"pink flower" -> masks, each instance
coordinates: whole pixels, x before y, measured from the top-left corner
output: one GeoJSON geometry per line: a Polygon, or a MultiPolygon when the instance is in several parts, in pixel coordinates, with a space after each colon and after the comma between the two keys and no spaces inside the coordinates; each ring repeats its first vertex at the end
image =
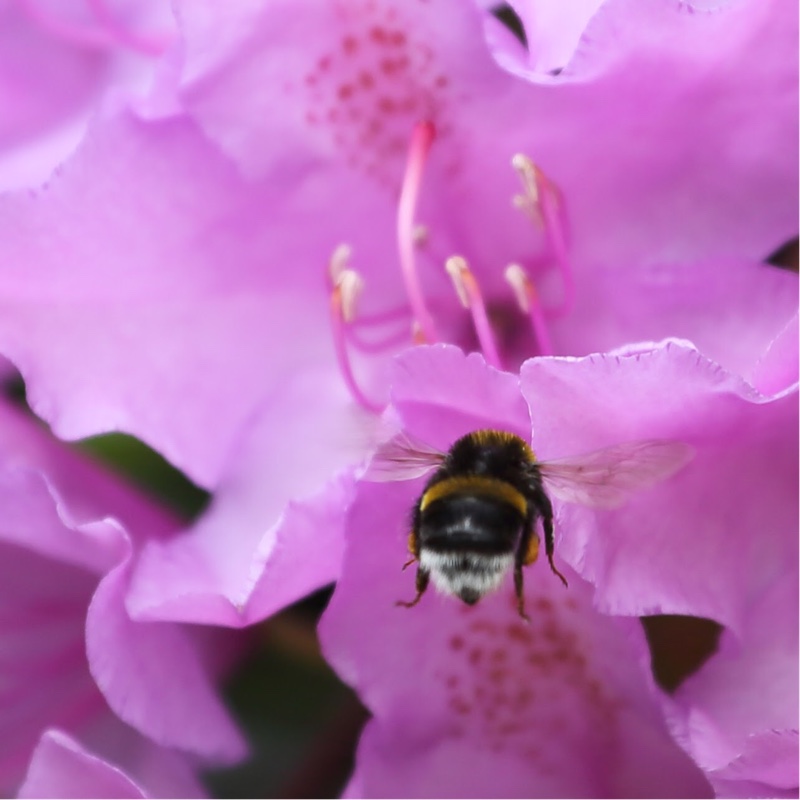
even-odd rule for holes
{"type": "Polygon", "coordinates": [[[152,76],[157,56],[164,51],[173,35],[174,24],[167,4],[151,0],[140,2],[124,0],[10,0],[0,8],[0,189],[20,188],[39,184],[46,179],[57,165],[69,156],[81,139],[89,117],[106,105],[131,99],[143,91],[152,76]]]}
{"type": "Polygon", "coordinates": [[[130,615],[125,603],[132,567],[145,539],[167,535],[177,524],[96,466],[57,443],[33,421],[4,403],[0,408],[3,447],[0,453],[0,626],[3,644],[0,660],[3,683],[0,710],[0,783],[7,793],[22,780],[24,767],[37,747],[28,782],[34,795],[61,778],[44,767],[54,759],[96,763],[94,757],[80,755],[86,749],[124,770],[146,794],[169,792],[194,795],[201,791],[183,752],[213,762],[229,762],[243,755],[243,742],[218,697],[196,633],[180,625],[139,622],[130,615]]]}
{"type": "Polygon", "coordinates": [[[643,437],[674,440],[694,446],[695,458],[670,479],[634,494],[619,510],[598,510],[554,500],[556,516],[556,566],[569,577],[566,590],[543,560],[525,570],[525,597],[532,624],[519,620],[511,579],[472,608],[429,589],[417,607],[398,608],[395,601],[413,598],[414,577],[403,570],[411,508],[422,491],[423,479],[384,483],[359,483],[347,520],[347,542],[342,575],[320,628],[326,655],[343,679],[355,686],[374,715],[361,742],[351,796],[704,796],[711,788],[679,751],[678,742],[721,794],[737,796],[791,792],[797,785],[797,388],[766,397],[683,342],[672,341],[653,347],[584,358],[537,358],[524,363],[520,377],[488,368],[480,357],[443,346],[415,349],[395,359],[391,406],[402,429],[411,436],[444,451],[461,435],[484,427],[509,431],[531,442],[539,460],[575,455],[643,437]],[[719,620],[726,628],[719,651],[669,700],[653,687],[642,631],[631,616],[676,612],[719,620]]]}
{"type": "MultiPolygon", "coordinates": [[[[584,354],[638,340],[680,336],[753,382],[762,358],[796,315],[796,277],[753,264],[795,231],[794,72],[789,5],[744,3],[715,15],[690,14],[677,5],[648,6],[647,25],[618,36],[630,10],[625,3],[609,3],[590,25],[562,82],[530,83],[500,69],[485,46],[486,14],[454,0],[412,4],[385,2],[306,3],[315,25],[300,25],[297,3],[178,4],[183,46],[169,55],[177,90],[170,117],[145,122],[126,112],[99,122],[60,176],[36,197],[10,196],[0,207],[1,347],[23,371],[34,408],[66,439],[117,428],[141,437],[215,494],[214,506],[192,531],[146,544],[131,577],[127,606],[137,617],[241,625],[261,618],[338,575],[342,546],[340,510],[352,497],[356,464],[369,451],[374,411],[384,403],[389,357],[409,344],[411,322],[428,337],[483,350],[493,362],[512,368],[535,353],[584,354]],[[463,310],[441,263],[459,253],[450,265],[473,316],[463,310]],[[736,86],[758,80],[744,114],[736,86]],[[358,268],[366,283],[361,308],[354,312],[358,268]],[[524,268],[510,272],[522,311],[503,275],[511,262],[524,268]],[[746,337],[737,335],[742,313],[752,317],[746,337]],[[674,33],[651,40],[651,28],[674,33]]],[[[785,386],[792,375],[777,372],[770,378],[785,386]]]]}

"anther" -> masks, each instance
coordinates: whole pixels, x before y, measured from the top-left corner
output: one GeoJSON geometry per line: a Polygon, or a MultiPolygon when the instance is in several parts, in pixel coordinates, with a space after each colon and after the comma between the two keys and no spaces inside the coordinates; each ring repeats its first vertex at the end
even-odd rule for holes
{"type": "Polygon", "coordinates": [[[563,204],[558,188],[532,160],[523,154],[515,154],[511,160],[512,166],[518,173],[523,186],[523,194],[513,197],[514,206],[530,216],[534,223],[543,227],[551,250],[561,273],[564,293],[562,303],[554,312],[560,314],[566,314],[571,310],[574,300],[574,283],[568,253],[567,222],[563,204]]]}
{"type": "Polygon", "coordinates": [[[438,338],[433,318],[426,305],[420,284],[416,264],[416,248],[419,243],[418,227],[414,219],[424,167],[430,147],[435,137],[435,129],[432,123],[426,121],[416,125],[412,134],[407,163],[398,204],[397,225],[398,248],[402,271],[412,312],[428,342],[437,342],[438,338]]]}
{"type": "Polygon", "coordinates": [[[329,265],[329,273],[334,292],[338,291],[343,321],[350,324],[355,319],[357,302],[363,290],[364,282],[360,275],[348,266],[352,248],[345,244],[337,246],[332,255],[329,265]]]}
{"type": "Polygon", "coordinates": [[[513,196],[513,203],[516,208],[529,214],[536,224],[542,223],[539,207],[539,190],[537,185],[536,168],[531,159],[522,154],[515,154],[511,161],[512,166],[518,173],[523,186],[523,194],[513,196]]]}
{"type": "Polygon", "coordinates": [[[502,369],[499,354],[479,286],[465,259],[459,256],[452,256],[446,261],[445,268],[451,277],[460,300],[463,306],[470,310],[474,326],[482,351],[487,362],[498,369],[502,369]]]}
{"type": "Polygon", "coordinates": [[[522,311],[528,315],[539,347],[539,355],[553,355],[552,345],[543,309],[534,284],[524,269],[518,264],[510,264],[505,271],[505,277],[514,292],[516,300],[522,311]]]}
{"type": "Polygon", "coordinates": [[[338,283],[342,273],[348,269],[352,253],[352,249],[349,245],[342,243],[337,246],[334,250],[329,261],[328,271],[331,282],[334,286],[338,283]]]}
{"type": "Polygon", "coordinates": [[[363,407],[372,412],[381,413],[384,407],[368,398],[356,381],[348,353],[347,344],[347,333],[349,324],[355,317],[357,299],[363,287],[363,281],[356,271],[349,267],[350,248],[345,245],[339,245],[331,256],[328,269],[331,285],[330,306],[334,348],[341,373],[352,396],[363,407]]]}

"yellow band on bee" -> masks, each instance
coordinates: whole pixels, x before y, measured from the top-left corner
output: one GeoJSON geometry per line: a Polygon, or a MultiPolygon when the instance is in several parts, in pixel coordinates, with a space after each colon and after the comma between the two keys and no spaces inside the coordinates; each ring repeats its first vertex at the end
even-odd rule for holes
{"type": "Polygon", "coordinates": [[[482,429],[471,433],[467,436],[472,442],[478,446],[485,447],[490,447],[515,443],[520,449],[530,463],[534,463],[536,460],[534,452],[525,440],[518,436],[508,432],[491,429],[482,429]]]}
{"type": "Polygon", "coordinates": [[[524,518],[527,514],[527,502],[522,494],[510,484],[502,480],[484,476],[466,475],[447,478],[433,485],[423,494],[420,504],[420,512],[424,511],[428,505],[451,494],[474,494],[491,497],[512,505],[520,514],[524,518]]]}

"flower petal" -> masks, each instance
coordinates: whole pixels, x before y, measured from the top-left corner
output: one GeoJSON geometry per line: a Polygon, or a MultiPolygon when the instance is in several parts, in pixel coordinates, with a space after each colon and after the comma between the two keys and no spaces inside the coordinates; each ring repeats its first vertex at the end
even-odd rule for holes
{"type": "Polygon", "coordinates": [[[35,751],[26,777],[18,796],[22,798],[143,798],[147,796],[124,772],[84,749],[73,739],[60,731],[50,730],[43,735],[35,751]]]}
{"type": "Polygon", "coordinates": [[[723,632],[717,652],[680,687],[675,697],[676,719],[689,752],[721,792],[744,797],[750,790],[750,784],[759,784],[770,792],[797,790],[798,782],[798,641],[798,577],[796,564],[791,564],[783,577],[767,587],[749,609],[739,637],[728,631],[723,632]]]}
{"type": "Polygon", "coordinates": [[[680,440],[696,448],[695,460],[672,478],[635,496],[622,509],[596,512],[573,504],[557,508],[557,553],[598,588],[599,608],[620,614],[678,613],[709,617],[737,631],[751,599],[783,569],[784,561],[796,559],[797,404],[795,392],[765,397],[734,375],[709,361],[688,344],[675,341],[580,359],[533,359],[522,366],[521,388],[530,406],[535,451],[542,460],[576,455],[631,440],[660,438],[680,440]]]}
{"type": "Polygon", "coordinates": [[[418,482],[361,484],[350,513],[344,571],[319,629],[326,656],[343,679],[355,687],[374,716],[362,737],[354,779],[362,796],[519,796],[711,796],[700,773],[670,739],[648,684],[646,647],[636,622],[603,617],[593,609],[590,589],[570,571],[570,589],[565,590],[543,562],[526,571],[526,603],[532,622],[528,626],[517,617],[510,581],[472,609],[430,592],[415,609],[396,608],[395,602],[412,598],[413,576],[402,571],[408,514],[422,485],[418,482]]]}
{"type": "MultiPolygon", "coordinates": [[[[414,578],[403,570],[410,512],[424,485],[423,479],[390,483],[360,483],[348,515],[344,570],[319,629],[324,651],[339,675],[356,689],[374,716],[363,736],[350,794],[357,790],[367,796],[706,796],[710,787],[668,735],[649,675],[647,649],[638,622],[601,616],[594,608],[591,588],[570,571],[567,591],[543,561],[525,571],[525,596],[530,625],[519,619],[510,579],[472,609],[430,589],[415,608],[397,608],[397,601],[412,599],[414,578]]],[[[392,391],[404,429],[417,435],[437,433],[436,444],[480,426],[513,431],[526,423],[515,376],[495,371],[476,356],[466,357],[454,348],[438,346],[417,348],[398,358],[392,391]]]]}
{"type": "Polygon", "coordinates": [[[260,411],[233,450],[226,477],[207,512],[193,529],[167,542],[154,542],[146,547],[134,572],[128,606],[138,619],[170,619],[240,626],[257,620],[336,579],[341,559],[342,512],[351,491],[353,467],[363,459],[371,444],[372,417],[352,404],[338,375],[330,369],[307,369],[283,381],[260,411]]]}
{"type": "Polygon", "coordinates": [[[596,266],[584,274],[576,288],[574,310],[568,317],[553,320],[551,327],[552,339],[559,355],[580,355],[611,350],[634,341],[658,341],[666,337],[687,339],[709,359],[755,383],[758,373],[767,393],[773,393],[792,384],[791,321],[798,314],[798,275],[769,265],[734,260],[698,262],[700,263],[596,266]]]}
{"type": "Polygon", "coordinates": [[[570,62],[591,17],[603,4],[605,0],[580,0],[567,6],[554,0],[511,0],[508,4],[515,12],[525,36],[526,46],[521,48],[505,47],[494,47],[493,51],[499,63],[514,73],[541,80],[545,76],[558,76],[570,62]]]}
{"type": "Polygon", "coordinates": [[[373,187],[397,191],[413,124],[428,118],[443,132],[431,155],[420,212],[439,251],[459,252],[485,272],[485,283],[508,263],[529,255],[536,234],[507,210],[517,186],[507,166],[515,153],[524,152],[541,165],[561,189],[572,224],[575,262],[636,263],[723,257],[760,259],[795,235],[797,224],[797,138],[796,9],[793,3],[730,2],[707,13],[678,2],[638,3],[625,0],[604,3],[591,20],[575,56],[559,78],[540,86],[497,73],[485,55],[476,7],[447,0],[411,6],[393,1],[334,5],[308,0],[299,15],[296,3],[253,0],[241,9],[207,10],[185,2],[181,15],[188,54],[185,81],[186,103],[209,134],[250,174],[303,180],[310,167],[341,187],[341,195],[356,198],[368,190],[364,178],[374,172],[373,187]],[[398,55],[400,65],[384,74],[380,64],[398,55]],[[316,20],[311,29],[298,20],[306,15],[316,20]],[[372,42],[372,29],[391,33],[372,42]],[[363,90],[358,78],[365,70],[370,79],[363,90]],[[371,122],[381,134],[369,135],[371,122]]]}
{"type": "Polygon", "coordinates": [[[128,582],[129,566],[123,565],[109,572],[100,582],[88,611],[86,629],[86,645],[91,673],[108,703],[119,717],[161,745],[189,750],[221,764],[242,758],[247,748],[220,700],[212,690],[187,633],[175,625],[132,621],[124,606],[128,582]]]}

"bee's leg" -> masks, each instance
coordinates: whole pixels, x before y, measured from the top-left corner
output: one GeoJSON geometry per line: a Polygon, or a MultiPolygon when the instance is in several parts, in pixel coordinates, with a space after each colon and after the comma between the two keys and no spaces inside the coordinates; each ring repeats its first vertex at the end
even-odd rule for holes
{"type": "Polygon", "coordinates": [[[547,558],[553,573],[558,576],[566,588],[568,582],[561,572],[556,567],[553,560],[554,552],[554,539],[553,516],[552,505],[546,495],[542,492],[540,499],[540,508],[545,537],[545,545],[547,558]]]}
{"type": "Polygon", "coordinates": [[[411,558],[403,565],[402,570],[406,569],[413,563],[418,560],[419,552],[418,535],[417,535],[416,527],[412,529],[409,535],[408,542],[408,550],[411,554],[411,558]]]}
{"type": "Polygon", "coordinates": [[[412,601],[396,601],[396,605],[408,608],[415,606],[420,600],[427,588],[429,583],[430,575],[428,571],[418,567],[416,575],[416,589],[417,593],[415,597],[412,601]]]}
{"type": "Polygon", "coordinates": [[[530,516],[526,521],[520,542],[515,555],[514,580],[518,611],[523,620],[531,622],[525,611],[524,606],[523,577],[522,568],[533,563],[537,559],[539,548],[539,536],[534,532],[535,516],[530,516]]]}
{"type": "Polygon", "coordinates": [[[514,580],[515,592],[517,600],[517,607],[519,615],[525,622],[530,623],[530,619],[525,610],[524,599],[523,575],[522,570],[523,564],[517,561],[514,567],[514,580]]]}

